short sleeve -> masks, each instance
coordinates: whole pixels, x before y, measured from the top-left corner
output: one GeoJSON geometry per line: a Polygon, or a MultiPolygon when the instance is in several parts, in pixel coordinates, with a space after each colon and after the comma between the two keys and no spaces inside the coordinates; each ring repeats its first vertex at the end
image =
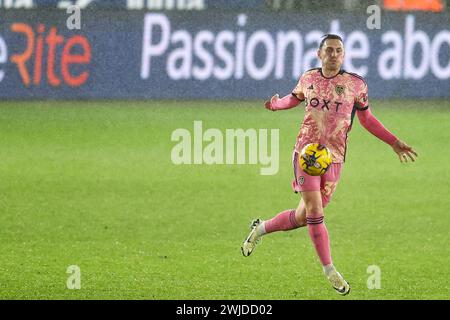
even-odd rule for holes
{"type": "Polygon", "coordinates": [[[357,89],[355,101],[355,105],[358,110],[365,110],[369,108],[368,95],[368,87],[365,81],[360,80],[359,83],[358,89],[357,89]]]}
{"type": "Polygon", "coordinates": [[[303,87],[304,88],[303,84],[304,80],[304,75],[302,75],[299,80],[296,86],[293,90],[292,93],[298,100],[303,101],[305,100],[304,91],[303,87]]]}

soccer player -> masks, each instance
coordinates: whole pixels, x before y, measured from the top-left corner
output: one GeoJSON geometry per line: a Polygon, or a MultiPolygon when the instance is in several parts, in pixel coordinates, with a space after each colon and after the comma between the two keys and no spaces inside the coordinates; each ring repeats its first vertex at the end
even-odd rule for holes
{"type": "Polygon", "coordinates": [[[305,115],[298,135],[293,154],[294,178],[292,185],[294,192],[301,192],[301,199],[297,209],[284,210],[271,219],[264,221],[258,218],[252,222],[250,233],[243,243],[241,249],[244,256],[249,256],[253,251],[263,235],[278,231],[285,231],[307,226],[310,236],[323,267],[324,274],[338,293],[344,295],[350,291],[350,286],[334,266],[332,262],[328,232],[324,220],[324,209],[330,201],[340,177],[340,173],[345,159],[347,139],[355,114],[364,128],[389,145],[398,156],[401,162],[415,161],[417,154],[413,149],[394,135],[383,126],[371,112],[368,101],[368,86],[361,76],[341,69],[345,53],[342,39],[338,35],[328,34],[323,37],[317,53],[323,67],[309,70],[302,75],[292,93],[280,99],[278,94],[274,95],[270,100],[265,102],[265,107],[271,111],[290,109],[306,101],[305,115]],[[331,150],[333,162],[325,174],[321,176],[311,176],[305,173],[298,164],[299,153],[305,145],[310,143],[319,143],[325,145],[331,150]]]}

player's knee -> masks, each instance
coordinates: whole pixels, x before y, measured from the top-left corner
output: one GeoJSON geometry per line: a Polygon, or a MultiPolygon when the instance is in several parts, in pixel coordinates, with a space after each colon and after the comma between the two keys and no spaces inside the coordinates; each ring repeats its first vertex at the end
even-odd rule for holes
{"type": "Polygon", "coordinates": [[[311,204],[306,206],[306,214],[309,215],[323,215],[323,208],[321,203],[319,204],[311,204]]]}

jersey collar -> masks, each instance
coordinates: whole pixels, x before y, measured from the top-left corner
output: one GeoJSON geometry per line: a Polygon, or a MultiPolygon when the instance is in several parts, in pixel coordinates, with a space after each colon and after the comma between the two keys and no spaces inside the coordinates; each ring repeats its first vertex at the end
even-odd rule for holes
{"type": "Polygon", "coordinates": [[[322,72],[322,68],[319,68],[321,76],[326,79],[332,79],[339,75],[341,75],[346,71],[342,69],[340,69],[340,70],[337,74],[332,77],[325,77],[323,73],[322,72]]]}

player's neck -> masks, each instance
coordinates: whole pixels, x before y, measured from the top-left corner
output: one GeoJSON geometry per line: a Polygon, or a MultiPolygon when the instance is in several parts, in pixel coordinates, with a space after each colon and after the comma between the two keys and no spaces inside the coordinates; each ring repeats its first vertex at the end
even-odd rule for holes
{"type": "Polygon", "coordinates": [[[322,74],[323,76],[327,78],[331,78],[337,75],[338,74],[340,70],[338,69],[328,69],[323,67],[321,68],[322,74]]]}

